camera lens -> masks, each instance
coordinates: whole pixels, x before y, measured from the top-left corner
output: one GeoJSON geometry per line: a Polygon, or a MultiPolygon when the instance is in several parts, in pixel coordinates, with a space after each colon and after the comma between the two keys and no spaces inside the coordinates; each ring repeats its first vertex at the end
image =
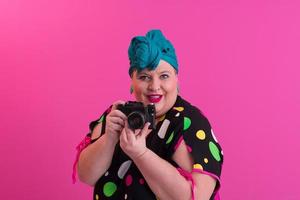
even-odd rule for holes
{"type": "Polygon", "coordinates": [[[136,111],[131,113],[128,116],[128,124],[130,128],[134,130],[135,129],[142,129],[145,123],[145,118],[143,114],[143,113],[136,111]]]}

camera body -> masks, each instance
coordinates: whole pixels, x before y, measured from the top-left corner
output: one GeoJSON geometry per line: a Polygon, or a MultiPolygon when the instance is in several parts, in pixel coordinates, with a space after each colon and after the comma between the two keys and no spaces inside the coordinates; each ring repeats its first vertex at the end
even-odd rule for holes
{"type": "Polygon", "coordinates": [[[155,114],[156,116],[155,108],[154,104],[150,104],[146,106],[143,105],[143,103],[134,101],[128,101],[124,104],[118,104],[117,109],[124,113],[127,117],[128,124],[130,129],[134,130],[137,129],[141,129],[144,127],[145,123],[150,122],[149,130],[150,129],[155,129],[155,114]]]}

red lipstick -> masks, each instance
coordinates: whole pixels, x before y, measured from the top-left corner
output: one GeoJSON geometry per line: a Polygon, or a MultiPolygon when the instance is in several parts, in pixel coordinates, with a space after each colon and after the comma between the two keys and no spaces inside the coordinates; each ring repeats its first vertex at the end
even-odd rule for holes
{"type": "Polygon", "coordinates": [[[157,103],[161,100],[162,96],[163,95],[147,95],[148,99],[150,103],[157,103]]]}

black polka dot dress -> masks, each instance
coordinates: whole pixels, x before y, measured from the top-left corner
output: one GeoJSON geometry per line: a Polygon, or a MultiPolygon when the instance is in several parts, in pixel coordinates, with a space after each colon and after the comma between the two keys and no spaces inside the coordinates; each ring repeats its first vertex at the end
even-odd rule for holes
{"type": "MultiPolygon", "coordinates": [[[[151,132],[147,138],[146,144],[148,148],[177,168],[181,169],[171,158],[175,151],[182,141],[184,141],[188,150],[192,156],[194,161],[193,168],[193,172],[197,172],[206,174],[216,179],[217,183],[214,193],[210,200],[219,199],[218,190],[220,186],[220,178],[223,160],[223,152],[206,117],[197,108],[178,96],[175,104],[165,115],[160,118],[156,129],[151,132]]],[[[111,165],[107,171],[97,182],[94,188],[93,200],[154,200],[158,199],[148,186],[146,181],[131,159],[124,153],[117,143],[111,165]]],[[[102,134],[104,133],[105,119],[110,109],[108,109],[98,120],[91,122],[90,126],[91,132],[98,123],[102,123],[102,134]]]]}

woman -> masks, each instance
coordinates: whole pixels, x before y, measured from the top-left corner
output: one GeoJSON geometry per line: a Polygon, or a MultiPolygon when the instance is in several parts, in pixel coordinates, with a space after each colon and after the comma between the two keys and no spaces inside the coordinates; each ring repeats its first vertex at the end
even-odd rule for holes
{"type": "Polygon", "coordinates": [[[97,120],[90,124],[91,132],[78,147],[78,164],[74,163],[74,170],[77,166],[80,180],[94,187],[94,199],[137,199],[150,200],[154,199],[167,200],[176,200],[195,199],[199,200],[218,199],[218,190],[220,186],[220,177],[223,160],[221,148],[214,136],[209,122],[198,109],[179,96],[177,87],[178,81],[178,66],[174,48],[159,30],[151,30],[144,36],[133,37],[128,51],[130,62],[129,72],[132,82],[131,91],[138,102],[142,102],[144,106],[155,104],[156,116],[155,121],[156,129],[149,129],[149,121],[142,129],[132,130],[128,125],[127,116],[117,107],[125,101],[117,101],[97,120]]]}

